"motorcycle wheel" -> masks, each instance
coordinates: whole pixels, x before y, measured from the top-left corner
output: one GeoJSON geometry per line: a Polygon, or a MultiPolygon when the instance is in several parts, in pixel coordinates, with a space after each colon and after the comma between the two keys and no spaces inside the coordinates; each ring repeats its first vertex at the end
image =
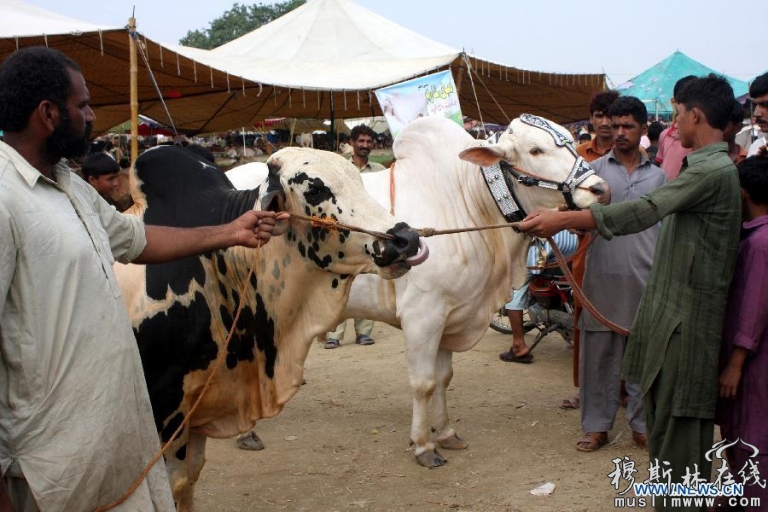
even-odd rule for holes
{"type": "MultiPolygon", "coordinates": [[[[502,334],[512,334],[510,323],[505,309],[503,305],[499,310],[495,311],[491,319],[490,328],[502,334]]],[[[535,323],[530,321],[527,310],[524,310],[523,325],[524,334],[528,332],[535,327],[535,323]]]]}
{"type": "Polygon", "coordinates": [[[505,308],[502,306],[499,310],[495,311],[491,319],[490,327],[494,330],[500,333],[505,334],[512,334],[512,330],[510,324],[505,308]]]}

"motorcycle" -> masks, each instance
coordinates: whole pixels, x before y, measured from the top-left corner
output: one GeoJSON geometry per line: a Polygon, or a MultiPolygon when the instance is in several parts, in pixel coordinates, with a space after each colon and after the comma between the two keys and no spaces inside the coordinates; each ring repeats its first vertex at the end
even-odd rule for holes
{"type": "MultiPolygon", "coordinates": [[[[529,301],[528,306],[524,313],[524,322],[523,327],[525,334],[536,329],[537,335],[530,347],[531,352],[545,336],[556,331],[572,348],[574,332],[574,319],[573,296],[571,288],[559,268],[547,268],[539,274],[533,276],[529,285],[529,301]]],[[[496,331],[505,334],[513,334],[504,305],[492,317],[490,327],[496,331]]]]}

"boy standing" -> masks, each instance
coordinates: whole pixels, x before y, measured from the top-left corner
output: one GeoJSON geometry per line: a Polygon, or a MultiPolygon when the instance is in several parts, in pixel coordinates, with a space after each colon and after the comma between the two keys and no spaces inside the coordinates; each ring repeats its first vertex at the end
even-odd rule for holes
{"type": "Polygon", "coordinates": [[[738,166],[745,221],[742,226],[742,237],[739,245],[736,269],[728,298],[720,357],[719,395],[716,420],[721,427],[722,436],[729,444],[740,439],[735,445],[727,449],[727,457],[731,473],[737,481],[745,483],[744,496],[750,498],[759,497],[763,506],[768,505],[768,486],[762,486],[755,481],[744,482],[744,476],[750,473],[750,462],[763,470],[768,469],[768,426],[765,421],[764,408],[768,398],[768,157],[750,157],[738,166]],[[757,454],[744,442],[760,450],[757,454]],[[745,468],[744,475],[739,473],[745,468]]]}

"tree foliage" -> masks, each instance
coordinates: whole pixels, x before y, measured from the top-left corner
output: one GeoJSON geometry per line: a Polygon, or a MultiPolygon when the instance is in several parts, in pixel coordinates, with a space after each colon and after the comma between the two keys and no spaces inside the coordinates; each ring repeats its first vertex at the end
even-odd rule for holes
{"type": "Polygon", "coordinates": [[[304,4],[306,0],[288,0],[268,5],[261,3],[250,5],[242,5],[236,2],[231,9],[209,23],[210,28],[199,30],[191,30],[178,42],[182,45],[204,49],[213,49],[248,33],[264,25],[273,21],[283,15],[304,4]]]}

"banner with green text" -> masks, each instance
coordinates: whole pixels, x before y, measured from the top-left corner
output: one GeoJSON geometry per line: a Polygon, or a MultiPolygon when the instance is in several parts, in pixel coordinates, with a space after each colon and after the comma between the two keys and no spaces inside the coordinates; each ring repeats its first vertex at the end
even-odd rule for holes
{"type": "Polygon", "coordinates": [[[375,93],[389,126],[393,139],[397,137],[400,131],[411,121],[419,117],[437,116],[451,119],[463,127],[463,118],[461,113],[458,94],[450,71],[443,71],[376,90],[375,93]]]}

